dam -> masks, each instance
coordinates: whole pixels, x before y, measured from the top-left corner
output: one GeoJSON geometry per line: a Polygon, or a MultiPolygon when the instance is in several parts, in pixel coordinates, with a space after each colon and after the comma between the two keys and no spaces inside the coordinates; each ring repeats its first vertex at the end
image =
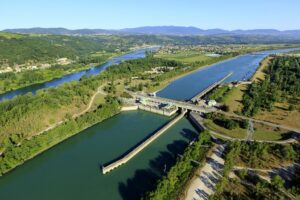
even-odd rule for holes
{"type": "MultiPolygon", "coordinates": [[[[159,114],[170,116],[176,112],[180,108],[182,113],[180,114],[161,128],[161,129],[156,132],[136,147],[118,159],[106,165],[102,166],[102,173],[105,174],[109,172],[126,163],[151,143],[182,118],[184,117],[188,110],[194,112],[202,113],[213,112],[215,108],[212,108],[196,105],[190,102],[186,102],[180,101],[159,97],[148,96],[144,94],[135,93],[128,91],[133,97],[137,99],[138,105],[130,107],[124,109],[124,111],[128,110],[132,110],[139,109],[159,114]],[[165,108],[166,106],[172,110],[166,112],[169,114],[165,114],[164,108],[165,108]],[[162,110],[158,109],[162,106],[162,110]]],[[[193,98],[192,102],[196,101],[200,98],[207,94],[212,90],[219,85],[226,79],[232,75],[232,73],[230,73],[220,80],[217,81],[211,85],[206,89],[198,94],[193,98]]],[[[196,121],[193,115],[191,117],[195,123],[196,121]]],[[[204,128],[201,127],[200,130],[204,128]]]]}

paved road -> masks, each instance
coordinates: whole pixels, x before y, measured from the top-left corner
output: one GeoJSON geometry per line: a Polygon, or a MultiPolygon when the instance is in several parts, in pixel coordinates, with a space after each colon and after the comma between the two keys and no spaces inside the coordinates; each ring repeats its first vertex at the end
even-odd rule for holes
{"type": "Polygon", "coordinates": [[[187,191],[185,198],[185,200],[196,200],[200,199],[207,200],[211,194],[212,195],[215,191],[215,186],[221,176],[221,172],[219,172],[223,169],[224,165],[224,161],[222,157],[221,156],[224,150],[226,145],[222,144],[223,145],[218,145],[213,152],[207,159],[205,165],[198,171],[196,176],[191,183],[187,191]]]}

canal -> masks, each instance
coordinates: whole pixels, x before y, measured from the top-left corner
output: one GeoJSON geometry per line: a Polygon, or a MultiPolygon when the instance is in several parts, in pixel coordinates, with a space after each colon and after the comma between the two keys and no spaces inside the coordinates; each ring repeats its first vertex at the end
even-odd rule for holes
{"type": "MultiPolygon", "coordinates": [[[[108,199],[138,199],[146,191],[153,188],[155,181],[160,176],[174,163],[177,153],[181,153],[191,139],[197,137],[197,131],[186,118],[181,120],[158,139],[126,164],[103,176],[100,170],[101,165],[121,155],[167,122],[170,118],[142,111],[131,111],[122,113],[83,131],[75,136],[54,147],[0,178],[0,198],[6,200],[16,200],[23,199],[34,200],[47,199],[66,200],[78,200],[87,199],[91,200],[108,199]]],[[[177,99],[188,99],[215,81],[221,78],[230,72],[234,73],[229,81],[247,79],[253,74],[262,58],[271,53],[285,52],[289,50],[265,51],[261,54],[250,54],[222,62],[197,71],[173,82],[157,95],[177,99]]]]}

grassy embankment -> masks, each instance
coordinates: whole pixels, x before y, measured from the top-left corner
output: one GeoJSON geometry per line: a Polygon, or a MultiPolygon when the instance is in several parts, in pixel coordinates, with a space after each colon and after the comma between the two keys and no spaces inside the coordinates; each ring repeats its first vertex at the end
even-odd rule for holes
{"type": "Polygon", "coordinates": [[[0,157],[0,176],[5,173],[6,173],[30,159],[72,136],[93,125],[102,121],[115,115],[120,112],[120,107],[117,101],[113,101],[105,104],[99,107],[95,110],[82,115],[74,119],[70,119],[66,121],[62,124],[52,129],[34,137],[27,140],[23,140],[22,145],[17,145],[12,143],[7,147],[5,151],[0,157]]]}

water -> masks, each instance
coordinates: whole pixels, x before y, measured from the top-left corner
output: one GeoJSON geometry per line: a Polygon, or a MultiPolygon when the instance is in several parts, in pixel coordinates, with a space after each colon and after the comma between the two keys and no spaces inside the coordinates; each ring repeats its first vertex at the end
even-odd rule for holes
{"type": "MultiPolygon", "coordinates": [[[[108,199],[128,199],[132,200],[137,199],[146,191],[153,188],[158,177],[162,175],[165,167],[169,168],[174,163],[177,153],[181,153],[191,139],[197,136],[197,132],[187,119],[183,119],[152,143],[135,157],[127,163],[114,170],[106,175],[101,175],[100,165],[118,157],[148,136],[169,120],[170,118],[142,111],[133,111],[120,114],[83,131],[75,136],[54,147],[0,178],[0,194],[1,200],[17,200],[21,199],[36,200],[53,200],[78,200],[87,199],[91,200],[108,199]]],[[[249,78],[256,69],[261,59],[270,53],[283,52],[287,50],[266,51],[261,55],[246,55],[226,61],[198,71],[175,81],[158,94],[162,96],[177,99],[186,99],[190,98],[213,82],[221,78],[230,72],[235,72],[227,81],[249,78]]]]}
{"type": "Polygon", "coordinates": [[[90,76],[98,74],[104,70],[108,67],[115,64],[118,64],[124,61],[136,59],[145,57],[145,52],[148,51],[155,51],[160,47],[150,47],[152,48],[147,48],[138,50],[112,59],[102,65],[78,72],[66,75],[60,78],[54,79],[53,80],[38,84],[36,84],[25,87],[15,90],[0,94],[0,102],[6,100],[14,98],[15,96],[22,95],[28,93],[30,93],[35,94],[38,90],[52,87],[56,87],[62,84],[67,82],[79,80],[83,75],[90,76]]]}
{"type": "Polygon", "coordinates": [[[2,200],[18,200],[22,199],[35,200],[54,200],[65,200],[70,199],[75,200],[90,199],[88,200],[111,199],[135,199],[147,190],[152,188],[158,175],[161,175],[165,166],[169,167],[173,164],[175,156],[182,151],[187,144],[189,140],[198,134],[187,119],[183,119],[170,129],[157,140],[131,160],[126,164],[105,175],[102,175],[99,165],[107,162],[119,156],[149,135],[171,118],[141,111],[134,111],[126,113],[122,113],[90,128],[47,151],[2,177],[0,177],[0,196],[2,200]]]}
{"type": "Polygon", "coordinates": [[[276,50],[266,51],[260,52],[256,54],[248,54],[241,56],[215,64],[203,69],[201,69],[189,75],[183,77],[174,81],[164,89],[157,93],[158,96],[179,100],[186,100],[190,99],[213,83],[227,75],[228,73],[233,72],[233,75],[224,82],[243,80],[248,80],[255,72],[261,60],[265,57],[271,54],[278,53],[282,53],[290,51],[296,49],[282,49],[280,50],[276,50]]]}

